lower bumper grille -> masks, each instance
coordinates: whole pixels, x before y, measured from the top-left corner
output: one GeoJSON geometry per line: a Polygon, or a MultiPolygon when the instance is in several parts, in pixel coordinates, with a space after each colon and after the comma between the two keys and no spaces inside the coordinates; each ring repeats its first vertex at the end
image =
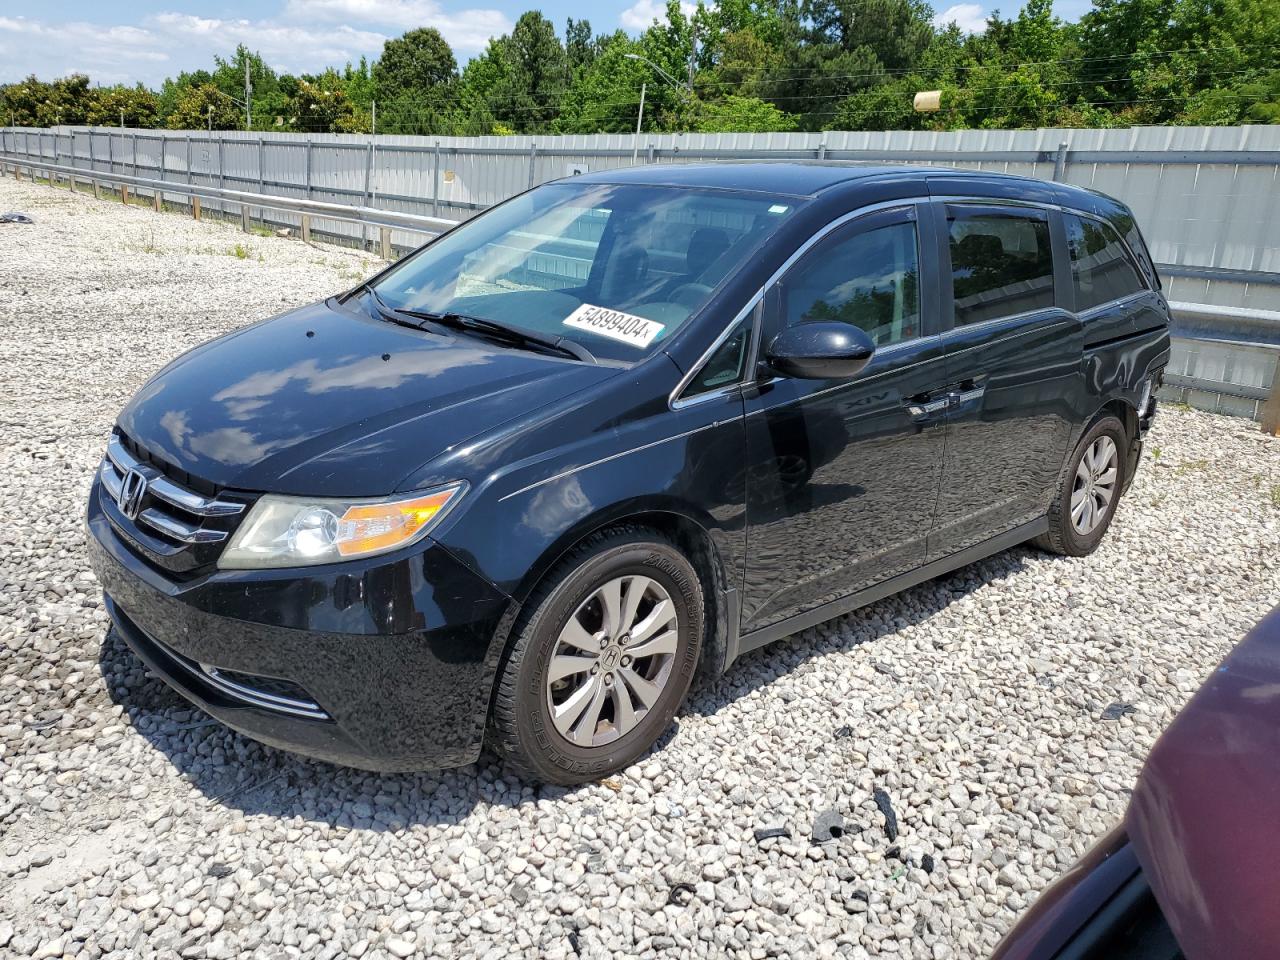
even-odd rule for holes
{"type": "Polygon", "coordinates": [[[145,637],[178,668],[192,677],[213,687],[229,698],[251,706],[315,720],[330,720],[330,715],[320,707],[300,685],[284,679],[251,674],[200,663],[178,652],[149,634],[145,637]]]}

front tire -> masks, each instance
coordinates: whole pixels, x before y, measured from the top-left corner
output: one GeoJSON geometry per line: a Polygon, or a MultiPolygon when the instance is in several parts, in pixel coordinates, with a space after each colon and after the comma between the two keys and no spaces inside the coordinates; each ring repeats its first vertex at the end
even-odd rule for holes
{"type": "Polygon", "coordinates": [[[705,621],[702,586],[696,571],[677,547],[655,531],[627,526],[596,533],[576,548],[552,571],[527,602],[499,677],[490,730],[490,743],[525,779],[570,785],[604,777],[635,762],[665,731],[687,692],[696,670],[705,621]]]}
{"type": "Polygon", "coordinates": [[[1097,421],[1086,431],[1068,460],[1048,515],[1050,529],[1033,541],[1035,545],[1050,552],[1068,556],[1086,556],[1096,549],[1109,527],[1117,507],[1124,484],[1127,458],[1128,438],[1123,424],[1115,416],[1105,416],[1097,421]]]}

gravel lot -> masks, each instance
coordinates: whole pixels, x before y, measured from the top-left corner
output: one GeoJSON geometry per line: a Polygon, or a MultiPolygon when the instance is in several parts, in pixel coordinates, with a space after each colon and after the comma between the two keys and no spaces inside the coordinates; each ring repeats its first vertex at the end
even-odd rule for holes
{"type": "Polygon", "coordinates": [[[1016,549],[758,652],[694,694],[664,748],[610,781],[570,791],[517,785],[494,760],[442,774],[379,776],[307,761],[257,745],[215,723],[149,677],[108,628],[82,546],[82,505],[116,410],[163,361],[221,331],[342,289],[377,266],[372,257],[237,230],[9,180],[0,182],[0,209],[30,212],[34,226],[0,226],[0,519],[0,956],[726,957],[983,957],[1041,890],[1120,817],[1143,755],[1219,658],[1280,598],[1280,443],[1243,421],[1165,408],[1151,436],[1149,456],[1100,551],[1079,561],[1016,549]],[[809,840],[817,816],[828,809],[844,817],[844,836],[819,846],[809,840]],[[890,799],[902,834],[891,844],[873,791],[890,799]],[[786,826],[791,837],[756,840],[755,829],[786,826]]]}

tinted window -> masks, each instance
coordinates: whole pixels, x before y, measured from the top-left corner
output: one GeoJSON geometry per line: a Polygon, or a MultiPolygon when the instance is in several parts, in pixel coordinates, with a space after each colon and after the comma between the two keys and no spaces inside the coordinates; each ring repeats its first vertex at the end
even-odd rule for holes
{"type": "Polygon", "coordinates": [[[734,331],[716,350],[685,389],[683,396],[687,397],[711,391],[736,382],[742,378],[752,324],[753,312],[736,327],[734,331]]]}
{"type": "Polygon", "coordinates": [[[953,218],[949,225],[954,291],[954,319],[957,326],[1003,317],[1054,306],[1054,294],[1051,245],[1047,220],[1016,215],[973,215],[953,218]]]}
{"type": "Polygon", "coordinates": [[[906,222],[850,233],[821,244],[782,281],[785,322],[789,325],[816,320],[840,320],[857,326],[867,332],[877,345],[891,344],[920,334],[917,233],[915,222],[906,222]]]}
{"type": "Polygon", "coordinates": [[[1077,312],[1141,291],[1145,288],[1124,244],[1117,233],[1107,224],[1092,219],[1066,214],[1064,219],[1068,240],[1077,312]]]}

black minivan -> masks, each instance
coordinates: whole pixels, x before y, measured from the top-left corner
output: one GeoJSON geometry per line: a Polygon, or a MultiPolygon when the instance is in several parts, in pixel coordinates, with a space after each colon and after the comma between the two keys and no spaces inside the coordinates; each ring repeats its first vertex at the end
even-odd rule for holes
{"type": "Polygon", "coordinates": [[[1169,349],[1169,310],[1134,218],[1121,203],[1077,187],[979,172],[813,163],[657,165],[585,175],[529,190],[453,229],[350,292],[238,330],[191,351],[159,371],[121,412],[88,502],[89,551],[117,631],[152,670],[212,715],[262,741],[334,762],[387,771],[467,764],[489,743],[524,777],[575,784],[630,765],[658,740],[698,672],[722,673],[744,652],[1018,543],[1079,557],[1095,549],[1135,471],[1169,349]]]}

